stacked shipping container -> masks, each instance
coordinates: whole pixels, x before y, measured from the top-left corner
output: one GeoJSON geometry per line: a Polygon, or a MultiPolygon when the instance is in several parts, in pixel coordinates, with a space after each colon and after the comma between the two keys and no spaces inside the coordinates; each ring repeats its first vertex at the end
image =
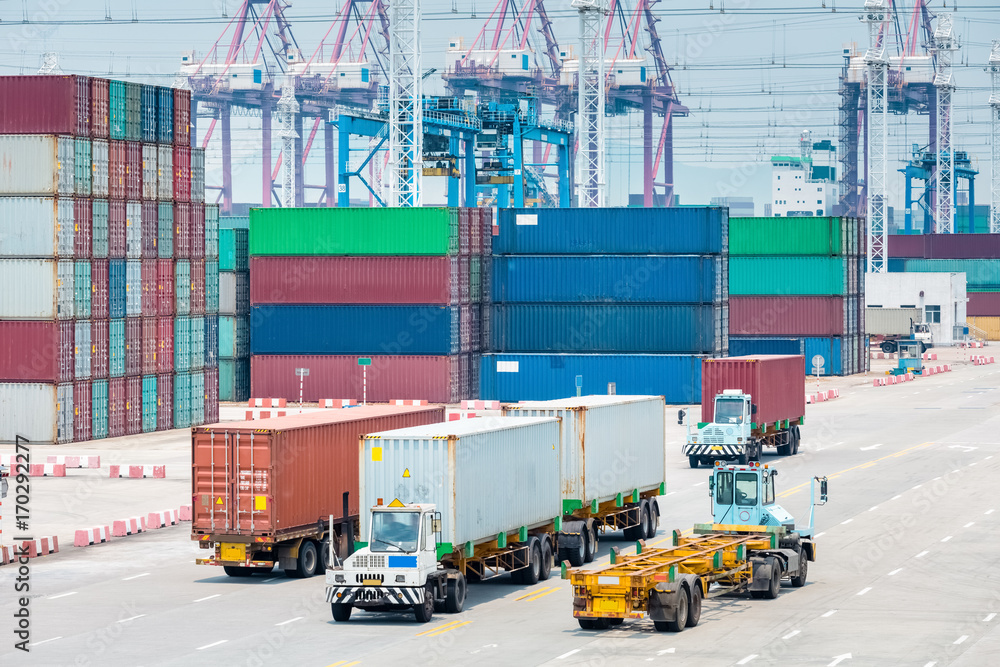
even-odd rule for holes
{"type": "Polygon", "coordinates": [[[699,401],[701,357],[726,355],[728,346],[727,209],[715,208],[679,208],[663,209],[614,208],[608,209],[502,210],[493,246],[491,354],[483,358],[480,396],[504,401],[553,399],[573,392],[580,381],[586,393],[605,393],[613,382],[618,393],[663,395],[671,404],[699,401]]]}
{"type": "Polygon", "coordinates": [[[219,335],[218,340],[220,401],[246,401],[250,394],[250,340],[249,323],[250,301],[249,252],[249,217],[226,217],[220,218],[219,245],[219,335]]]}
{"type": "Polygon", "coordinates": [[[735,355],[762,354],[801,354],[805,356],[807,371],[814,372],[814,357],[822,357],[822,375],[845,375],[866,371],[868,362],[867,345],[864,334],[864,223],[854,218],[827,217],[805,218],[779,218],[734,218],[730,220],[730,354],[735,355]]]}
{"type": "Polygon", "coordinates": [[[124,435],[191,424],[190,412],[180,417],[172,411],[179,374],[198,374],[197,396],[183,396],[185,404],[199,403],[194,423],[217,420],[215,355],[205,359],[204,334],[216,311],[204,301],[206,257],[217,257],[217,244],[198,228],[174,226],[174,219],[204,219],[204,188],[191,188],[192,179],[202,183],[204,176],[174,165],[174,156],[191,153],[188,118],[190,92],[79,76],[0,77],[0,283],[11,287],[0,299],[0,403],[8,417],[0,428],[0,441],[10,441],[19,435],[36,442],[69,442],[124,435]],[[194,308],[180,317],[175,306],[190,300],[194,308]],[[200,350],[190,348],[192,339],[201,342],[200,350]],[[183,265],[187,279],[177,280],[183,265]],[[183,345],[175,331],[184,329],[183,345]]]}
{"type": "Polygon", "coordinates": [[[449,208],[371,209],[310,208],[306,209],[253,209],[250,215],[251,384],[253,396],[299,397],[298,367],[311,369],[303,384],[304,399],[350,398],[380,401],[402,398],[425,399],[436,402],[453,402],[472,396],[478,383],[479,360],[489,316],[488,287],[492,216],[490,210],[449,208]],[[371,358],[365,387],[358,357],[371,358]]]}

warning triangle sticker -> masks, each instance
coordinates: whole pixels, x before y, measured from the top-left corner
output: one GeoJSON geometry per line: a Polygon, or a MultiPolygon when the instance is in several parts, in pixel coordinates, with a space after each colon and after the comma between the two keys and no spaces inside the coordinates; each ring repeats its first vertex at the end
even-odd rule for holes
{"type": "Polygon", "coordinates": [[[404,507],[404,504],[397,498],[392,501],[388,506],[389,507],[404,507]]]}
{"type": "Polygon", "coordinates": [[[216,504],[223,504],[223,500],[222,500],[221,496],[217,499],[216,504]]]}
{"type": "Polygon", "coordinates": [[[410,473],[408,468],[406,469],[405,469],[403,474],[403,478],[410,478],[410,473]]]}

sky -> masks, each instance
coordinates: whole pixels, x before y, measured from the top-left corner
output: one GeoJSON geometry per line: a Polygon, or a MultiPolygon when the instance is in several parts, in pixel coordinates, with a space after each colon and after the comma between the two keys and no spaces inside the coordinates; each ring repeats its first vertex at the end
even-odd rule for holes
{"type": "MultiPolygon", "coordinates": [[[[690,117],[675,119],[675,191],[684,204],[705,204],[714,196],[753,196],[760,216],[770,196],[770,155],[797,153],[799,133],[811,129],[815,141],[838,138],[838,79],[843,63],[842,51],[853,43],[862,52],[867,45],[867,27],[859,21],[862,0],[662,0],[654,6],[660,38],[682,103],[691,109],[690,117]]],[[[135,0],[0,0],[0,74],[35,73],[45,52],[56,52],[64,72],[103,76],[168,85],[174,81],[184,50],[204,56],[222,35],[239,4],[236,0],[146,2],[135,0]]],[[[989,75],[984,69],[993,39],[1000,39],[1000,0],[964,0],[955,9],[955,0],[933,0],[931,11],[955,11],[955,29],[962,46],[955,59],[954,145],[968,151],[980,173],[979,202],[987,204],[989,189],[989,75]]],[[[445,70],[447,41],[461,36],[468,46],[480,31],[497,0],[422,0],[423,65],[445,70]]],[[[624,205],[628,194],[642,192],[641,114],[608,119],[611,204],[624,205]]],[[[237,201],[249,201],[259,195],[259,119],[234,119],[234,174],[237,201]]],[[[342,1],[295,0],[285,13],[305,57],[311,56],[332,24],[342,1]]],[[[890,204],[901,208],[902,176],[894,172],[908,156],[911,143],[927,144],[927,116],[890,116],[890,204]]],[[[577,16],[567,0],[545,0],[559,45],[577,44],[579,31],[577,16]]],[[[218,139],[207,146],[209,184],[220,184],[218,139]]],[[[898,9],[904,33],[910,21],[913,0],[901,0],[898,9]]],[[[322,158],[317,153],[307,167],[307,182],[318,182],[322,158]]],[[[425,93],[445,93],[439,73],[428,78],[425,93]]],[[[427,189],[430,200],[440,196],[440,190],[427,189]]]]}

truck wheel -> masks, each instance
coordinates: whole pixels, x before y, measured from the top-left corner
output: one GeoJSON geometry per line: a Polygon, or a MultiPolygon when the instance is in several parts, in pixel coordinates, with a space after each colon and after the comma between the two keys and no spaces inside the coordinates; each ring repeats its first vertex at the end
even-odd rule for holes
{"type": "Polygon", "coordinates": [[[919,346],[920,355],[921,354],[925,353],[927,349],[926,345],[922,342],[921,342],[919,346]]]}
{"type": "Polygon", "coordinates": [[[881,344],[881,350],[885,353],[894,353],[896,350],[896,344],[891,341],[886,341],[881,344]]]}
{"type": "Polygon", "coordinates": [[[538,538],[532,537],[529,541],[529,550],[528,567],[523,570],[522,579],[520,583],[530,586],[537,584],[540,579],[540,574],[542,561],[541,547],[538,538]]]}
{"type": "Polygon", "coordinates": [[[690,455],[688,456],[689,464],[690,468],[695,469],[700,468],[701,461],[700,456],[690,455]]]}
{"type": "Polygon", "coordinates": [[[685,588],[679,592],[677,599],[677,606],[674,620],[670,621],[655,623],[657,631],[682,632],[686,626],[689,614],[689,591],[685,588]],[[660,624],[664,625],[665,629],[661,629],[660,624]]]}
{"type": "Polygon", "coordinates": [[[736,465],[743,465],[743,466],[747,465],[750,459],[748,450],[744,449],[744,451],[737,456],[736,461],[736,465]]]}
{"type": "Polygon", "coordinates": [[[310,540],[304,540],[299,549],[296,569],[292,570],[286,570],[286,573],[295,578],[307,578],[311,577],[316,573],[319,562],[319,555],[317,551],[315,543],[310,540]]]}
{"type": "Polygon", "coordinates": [[[801,587],[805,585],[807,579],[808,567],[808,559],[804,548],[801,553],[799,570],[796,576],[791,577],[791,583],[793,587],[801,587]]]}
{"type": "Polygon", "coordinates": [[[686,622],[686,627],[695,627],[699,624],[702,607],[702,592],[700,584],[696,584],[690,591],[690,604],[688,612],[688,616],[686,622]]]}
{"type": "Polygon", "coordinates": [[[777,559],[771,557],[771,576],[768,589],[762,592],[762,598],[767,599],[775,599],[778,597],[780,590],[780,583],[782,575],[782,569],[780,564],[777,559]]]}
{"type": "Polygon", "coordinates": [[[798,453],[800,441],[800,433],[797,426],[792,428],[792,434],[793,438],[792,445],[792,454],[794,455],[798,453]]]}
{"type": "Polygon", "coordinates": [[[551,540],[544,538],[541,541],[540,581],[548,580],[551,575],[551,571],[554,566],[554,557],[551,540]]]}
{"type": "Polygon", "coordinates": [[[578,620],[581,628],[587,630],[602,630],[607,629],[610,625],[609,619],[601,618],[580,618],[578,620]]]}
{"type": "Polygon", "coordinates": [[[641,511],[641,532],[640,539],[647,539],[652,538],[655,534],[656,530],[653,524],[652,516],[652,512],[648,502],[644,502],[641,511]]]}
{"type": "Polygon", "coordinates": [[[337,622],[345,622],[349,621],[353,606],[349,604],[331,603],[332,618],[337,622]]]}
{"type": "Polygon", "coordinates": [[[255,568],[236,566],[224,566],[224,571],[228,576],[237,578],[250,577],[254,572],[255,568]]]}
{"type": "Polygon", "coordinates": [[[786,444],[780,445],[777,446],[777,454],[781,456],[788,456],[792,454],[793,444],[793,439],[794,437],[793,432],[790,428],[785,436],[787,440],[786,444]]]}
{"type": "Polygon", "coordinates": [[[324,572],[330,567],[330,561],[329,554],[330,542],[328,537],[321,542],[318,549],[319,553],[319,571],[324,572]]]}
{"type": "Polygon", "coordinates": [[[445,607],[445,611],[450,614],[461,613],[464,608],[464,603],[466,598],[467,588],[465,576],[459,573],[457,577],[448,579],[447,586],[447,594],[445,607]]]}
{"type": "Polygon", "coordinates": [[[421,623],[426,623],[430,621],[433,616],[434,610],[434,596],[430,588],[424,588],[424,599],[422,604],[414,605],[414,613],[416,622],[421,623]]]}
{"type": "Polygon", "coordinates": [[[559,548],[560,560],[568,562],[573,567],[581,567],[585,562],[585,546],[586,536],[582,533],[576,546],[570,547],[559,548]]]}
{"type": "Polygon", "coordinates": [[[598,546],[597,533],[596,528],[591,521],[585,522],[585,554],[584,558],[585,562],[592,562],[596,557],[598,546]]]}

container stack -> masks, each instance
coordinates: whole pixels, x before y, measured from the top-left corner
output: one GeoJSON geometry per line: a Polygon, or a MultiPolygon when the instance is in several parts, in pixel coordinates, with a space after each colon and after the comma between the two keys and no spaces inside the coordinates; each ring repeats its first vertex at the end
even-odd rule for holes
{"type": "Polygon", "coordinates": [[[249,238],[250,272],[251,392],[254,396],[299,399],[301,383],[296,369],[309,369],[301,381],[302,397],[307,401],[350,398],[361,400],[424,399],[434,402],[455,402],[472,396],[476,384],[484,330],[483,314],[488,314],[488,264],[492,223],[490,210],[458,208],[301,208],[297,209],[251,209],[249,238]]]}
{"type": "Polygon", "coordinates": [[[249,322],[250,300],[249,249],[249,217],[226,216],[220,219],[219,265],[220,303],[218,351],[219,357],[219,400],[240,402],[248,400],[250,393],[250,345],[249,322]]]}
{"type": "Polygon", "coordinates": [[[80,76],[0,77],[0,282],[7,287],[0,301],[0,404],[5,405],[0,441],[13,441],[17,435],[42,443],[79,441],[136,434],[217,420],[215,354],[207,352],[206,337],[214,336],[217,307],[211,302],[212,284],[205,275],[217,256],[217,238],[205,224],[203,152],[190,147],[190,92],[80,76]]]}
{"type": "Polygon", "coordinates": [[[728,212],[726,208],[610,209],[514,209],[501,211],[493,249],[491,353],[483,357],[480,397],[501,401],[544,400],[567,396],[580,387],[582,392],[663,395],[669,404],[700,401],[701,358],[726,355],[728,346],[728,212]]]}
{"type": "Polygon", "coordinates": [[[730,219],[730,354],[735,355],[770,354],[801,354],[805,356],[806,370],[812,375],[817,369],[814,362],[821,358],[820,375],[847,375],[866,371],[868,356],[864,330],[864,236],[864,221],[848,217],[782,218],[746,218],[730,219]]]}

